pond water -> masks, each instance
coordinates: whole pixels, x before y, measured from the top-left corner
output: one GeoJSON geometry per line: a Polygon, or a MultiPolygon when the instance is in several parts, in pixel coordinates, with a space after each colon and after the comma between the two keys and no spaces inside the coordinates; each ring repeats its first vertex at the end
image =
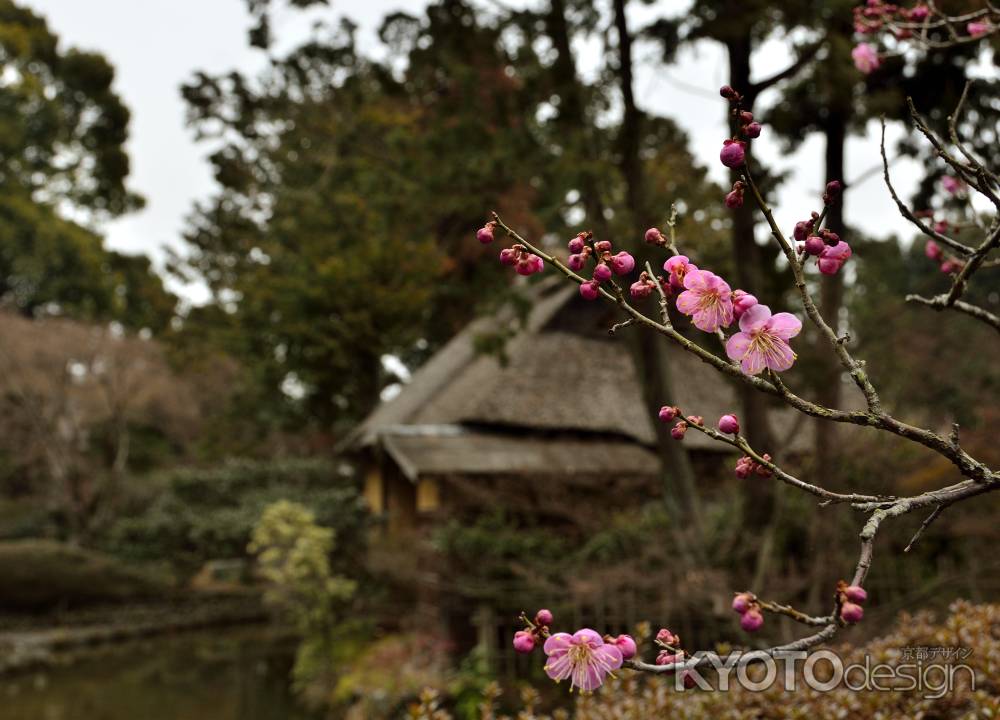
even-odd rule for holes
{"type": "Polygon", "coordinates": [[[161,637],[90,651],[67,666],[0,678],[0,717],[4,720],[315,720],[295,703],[287,681],[295,643],[264,626],[193,632],[161,637]]]}

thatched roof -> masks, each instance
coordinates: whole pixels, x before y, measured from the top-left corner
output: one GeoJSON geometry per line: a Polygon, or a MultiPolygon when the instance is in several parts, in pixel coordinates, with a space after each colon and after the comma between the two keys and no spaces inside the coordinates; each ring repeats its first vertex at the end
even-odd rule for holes
{"type": "MultiPolygon", "coordinates": [[[[624,338],[610,338],[605,330],[617,319],[603,304],[581,301],[575,288],[556,281],[530,288],[534,305],[523,327],[505,344],[505,359],[476,351],[476,337],[517,325],[512,312],[472,322],[419,369],[396,397],[376,408],[348,439],[353,448],[372,447],[390,437],[398,455],[434,457],[425,463],[412,462],[418,471],[432,472],[456,471],[492,472],[505,464],[490,453],[504,445],[499,440],[486,442],[487,435],[536,439],[545,435],[547,450],[534,456],[546,458],[540,467],[558,466],[564,473],[580,465],[571,459],[580,449],[580,440],[614,444],[613,453],[630,444],[634,449],[629,464],[636,468],[651,464],[655,473],[655,457],[649,450],[655,443],[654,419],[645,411],[639,383],[624,338]]],[[[739,407],[734,389],[710,367],[683,350],[670,346],[667,351],[672,375],[674,402],[689,412],[712,420],[739,407]]],[[[689,449],[724,453],[731,449],[693,431],[683,441],[689,449]]],[[[781,436],[791,429],[787,417],[775,418],[776,429],[781,436]]],[[[508,458],[507,471],[515,471],[518,460],[508,458]]],[[[612,470],[615,464],[597,463],[612,470]]]]}

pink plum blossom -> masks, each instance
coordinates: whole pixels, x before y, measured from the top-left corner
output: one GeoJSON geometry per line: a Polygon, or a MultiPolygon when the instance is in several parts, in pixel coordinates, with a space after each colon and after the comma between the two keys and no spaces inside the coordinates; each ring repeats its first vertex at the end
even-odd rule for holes
{"type": "Polygon", "coordinates": [[[516,264],[515,269],[518,274],[528,276],[540,272],[544,269],[544,262],[540,256],[529,253],[522,253],[516,264]]]}
{"type": "Polygon", "coordinates": [[[928,240],[925,246],[925,254],[930,260],[940,261],[943,257],[943,252],[940,246],[933,240],[928,240]]]}
{"type": "Polygon", "coordinates": [[[574,271],[579,271],[584,267],[585,259],[583,255],[578,253],[574,253],[569,256],[567,262],[567,266],[574,271]]]}
{"type": "Polygon", "coordinates": [[[580,236],[576,236],[568,242],[568,248],[571,253],[577,254],[582,252],[585,246],[584,238],[580,236]]]}
{"type": "Polygon", "coordinates": [[[593,280],[597,282],[601,282],[609,280],[612,276],[612,270],[606,263],[600,262],[595,268],[593,274],[593,280]]]}
{"type": "Polygon", "coordinates": [[[688,428],[688,424],[684,421],[680,421],[671,428],[670,433],[672,438],[676,440],[682,440],[684,437],[688,428]]]}
{"type": "Polygon", "coordinates": [[[684,279],[684,286],[686,290],[679,295],[676,302],[677,308],[683,314],[692,316],[693,324],[699,329],[706,332],[715,332],[722,327],[728,327],[733,322],[733,305],[730,286],[721,278],[710,271],[694,270],[687,273],[684,279]]]}
{"type": "Polygon", "coordinates": [[[655,636],[656,642],[662,645],[673,646],[680,646],[680,638],[675,634],[666,628],[660,628],[655,636]]]}
{"type": "Polygon", "coordinates": [[[669,272],[669,280],[671,287],[679,290],[684,288],[684,279],[687,273],[698,269],[697,266],[690,262],[687,256],[681,255],[675,255],[664,262],[663,267],[664,271],[669,272]]]}
{"type": "Polygon", "coordinates": [[[925,5],[918,5],[910,9],[909,14],[909,19],[915,22],[921,22],[927,18],[930,12],[928,7],[925,5]]]}
{"type": "Polygon", "coordinates": [[[551,611],[543,608],[537,611],[535,618],[536,625],[546,626],[549,625],[553,622],[553,615],[551,611]]]}
{"type": "Polygon", "coordinates": [[[653,227],[648,229],[647,228],[644,237],[646,243],[660,245],[664,240],[662,233],[658,228],[653,227]]]}
{"type": "Polygon", "coordinates": [[[835,245],[824,247],[819,257],[818,266],[821,273],[829,275],[836,274],[852,255],[852,250],[846,241],[838,240],[835,245]]]}
{"type": "Polygon", "coordinates": [[[740,362],[743,372],[749,375],[755,375],[761,372],[765,367],[777,373],[791,368],[796,356],[787,342],[801,331],[801,322],[794,315],[784,312],[772,315],[770,308],[764,305],[758,304],[747,310],[739,320],[740,331],[730,337],[726,344],[726,351],[730,359],[740,362]]]}
{"type": "Polygon", "coordinates": [[[511,266],[515,264],[517,257],[517,252],[512,248],[507,248],[500,251],[500,262],[504,265],[511,266]]]}
{"type": "Polygon", "coordinates": [[[806,239],[804,246],[805,251],[808,255],[815,256],[819,256],[824,250],[826,246],[822,238],[813,234],[806,239]]]}
{"type": "Polygon", "coordinates": [[[623,660],[622,652],[616,644],[606,643],[598,633],[591,629],[581,629],[572,635],[565,633],[557,633],[549,637],[543,647],[548,659],[544,668],[549,677],[558,682],[566,679],[570,680],[571,688],[575,687],[584,693],[590,693],[602,685],[607,675],[621,667],[623,660]]]}
{"type": "Polygon", "coordinates": [[[868,43],[859,43],[852,51],[852,58],[857,69],[864,74],[869,74],[875,70],[880,66],[880,60],[876,48],[872,45],[868,43]]]}

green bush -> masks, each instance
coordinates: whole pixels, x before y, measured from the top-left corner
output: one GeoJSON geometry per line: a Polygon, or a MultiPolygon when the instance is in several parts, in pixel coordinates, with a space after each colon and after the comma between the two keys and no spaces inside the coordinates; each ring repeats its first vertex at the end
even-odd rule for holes
{"type": "Polygon", "coordinates": [[[47,610],[55,607],[66,608],[101,602],[118,602],[138,599],[162,597],[170,592],[170,588],[163,580],[135,570],[106,555],[46,540],[20,540],[0,543],[0,608],[17,610],[47,610]]]}
{"type": "Polygon", "coordinates": [[[145,509],[117,519],[100,542],[104,549],[128,560],[151,562],[169,561],[180,574],[195,572],[208,559],[245,557],[252,530],[266,507],[280,500],[288,500],[304,505],[314,514],[317,523],[337,532],[339,551],[332,561],[335,571],[353,574],[361,555],[365,510],[353,478],[343,475],[331,461],[310,459],[263,462],[245,460],[228,462],[215,467],[174,469],[153,479],[162,489],[145,509]]]}

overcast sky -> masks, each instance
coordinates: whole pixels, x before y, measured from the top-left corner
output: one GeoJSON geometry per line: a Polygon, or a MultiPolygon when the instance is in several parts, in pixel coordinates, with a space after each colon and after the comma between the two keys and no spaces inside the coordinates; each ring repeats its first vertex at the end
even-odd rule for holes
{"type": "MultiPolygon", "coordinates": [[[[209,197],[214,187],[204,147],[197,145],[184,123],[184,107],[178,88],[199,69],[213,74],[235,69],[251,71],[264,67],[263,54],[247,47],[247,30],[251,22],[242,0],[19,0],[45,15],[64,45],[102,51],[117,69],[116,89],[133,113],[128,147],[132,162],[131,187],[147,198],[145,210],[114,221],[103,228],[110,247],[132,253],[147,253],[159,264],[164,246],[180,247],[184,220],[196,199],[209,197]]],[[[694,155],[712,169],[713,178],[722,181],[726,173],[716,159],[725,133],[723,118],[726,107],[716,91],[725,79],[725,55],[718,45],[706,43],[681,53],[678,64],[665,70],[644,69],[637,74],[637,99],[644,108],[673,117],[690,133],[694,155]]],[[[821,187],[822,140],[812,137],[795,156],[782,156],[765,132],[756,145],[760,158],[778,169],[795,168],[793,179],[781,191],[778,220],[786,227],[810,212],[821,187]]],[[[878,175],[870,175],[867,181],[854,187],[847,199],[848,219],[879,235],[908,231],[885,192],[878,175]]],[[[418,12],[426,3],[421,0],[335,0],[325,14],[332,18],[347,14],[359,25],[362,48],[375,48],[378,22],[388,12],[400,9],[418,12]]],[[[877,164],[878,154],[874,127],[867,138],[850,140],[847,158],[848,181],[877,164]]],[[[274,31],[286,45],[308,36],[310,20],[290,15],[281,19],[274,31]]],[[[755,65],[758,75],[767,75],[788,61],[785,46],[775,43],[760,52],[755,65]]],[[[915,165],[902,162],[894,169],[900,188],[908,192],[916,180],[915,165]]],[[[581,48],[579,62],[584,71],[598,63],[594,48],[581,48]]],[[[681,0],[660,2],[659,10],[679,11],[687,4],[681,0]]],[[[191,288],[185,293],[197,301],[198,291],[191,288]]]]}

